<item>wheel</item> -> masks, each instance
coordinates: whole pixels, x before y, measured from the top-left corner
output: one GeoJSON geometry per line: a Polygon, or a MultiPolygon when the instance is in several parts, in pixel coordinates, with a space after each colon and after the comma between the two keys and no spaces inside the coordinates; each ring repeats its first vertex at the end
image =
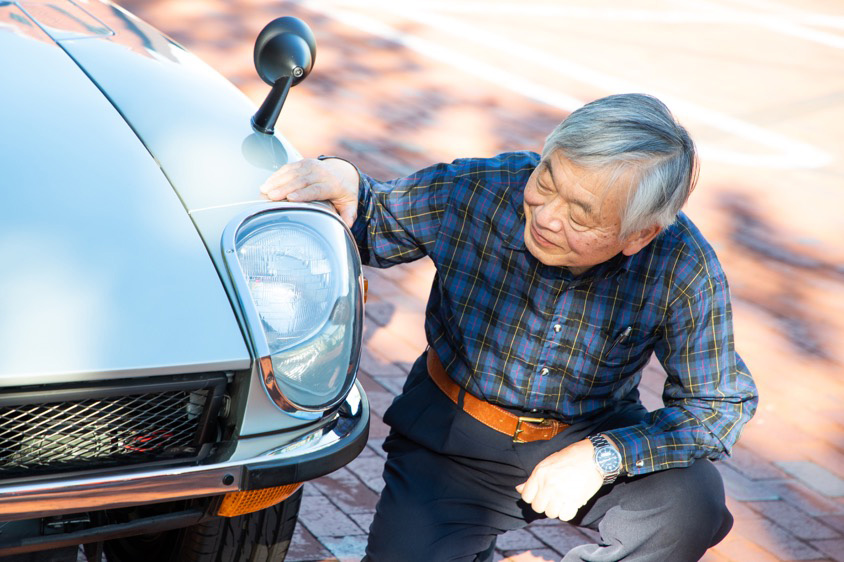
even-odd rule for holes
{"type": "Polygon", "coordinates": [[[183,529],[111,540],[105,543],[105,552],[108,562],[282,562],[286,556],[294,530],[301,501],[302,492],[301,488],[283,502],[253,513],[231,518],[221,517],[183,529]]]}

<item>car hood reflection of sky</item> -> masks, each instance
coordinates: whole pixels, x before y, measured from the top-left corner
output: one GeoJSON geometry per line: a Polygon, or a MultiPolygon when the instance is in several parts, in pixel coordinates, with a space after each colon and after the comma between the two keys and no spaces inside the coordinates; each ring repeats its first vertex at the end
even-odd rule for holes
{"type": "MultiPolygon", "coordinates": [[[[0,279],[0,384],[33,384],[72,379],[225,369],[249,364],[249,356],[232,309],[202,241],[172,186],[122,117],[68,55],[27,20],[17,6],[0,5],[0,73],[4,84],[0,92],[0,171],[0,244],[4,254],[0,279]]],[[[78,42],[100,42],[86,37],[78,42]]]]}

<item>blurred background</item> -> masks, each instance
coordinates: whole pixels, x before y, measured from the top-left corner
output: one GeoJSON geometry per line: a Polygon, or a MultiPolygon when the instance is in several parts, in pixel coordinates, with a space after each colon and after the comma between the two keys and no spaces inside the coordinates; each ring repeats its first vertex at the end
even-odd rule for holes
{"type": "MultiPolygon", "coordinates": [[[[646,92],[662,98],[697,141],[702,157],[701,178],[686,210],[715,247],[731,282],[737,347],[757,380],[762,400],[732,459],[720,464],[737,522],[732,535],[707,555],[707,560],[844,560],[844,385],[841,378],[844,350],[844,4],[835,0],[592,0],[430,0],[128,0],[121,3],[193,51],[259,104],[270,88],[257,78],[252,62],[253,41],[262,27],[276,16],[295,15],[309,22],[317,37],[316,66],[309,78],[291,92],[277,127],[304,155],[334,154],[351,159],[369,174],[385,180],[439,161],[525,149],[540,151],[544,138],[561,119],[585,102],[613,93],[646,92]]],[[[381,271],[367,270],[370,286],[362,377],[375,413],[370,447],[350,467],[309,485],[290,560],[359,560],[380,484],[381,442],[387,431],[378,418],[399,388],[409,365],[424,348],[423,311],[433,272],[428,262],[381,271]]],[[[497,559],[512,561],[558,560],[569,547],[591,539],[566,525],[550,523],[503,536],[497,559]]],[[[659,406],[662,382],[657,364],[647,368],[644,397],[650,408],[659,406]]]]}

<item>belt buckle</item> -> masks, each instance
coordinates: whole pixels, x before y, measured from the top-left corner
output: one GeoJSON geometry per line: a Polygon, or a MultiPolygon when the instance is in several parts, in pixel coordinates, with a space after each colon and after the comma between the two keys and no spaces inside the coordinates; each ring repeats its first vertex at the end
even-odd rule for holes
{"type": "Polygon", "coordinates": [[[531,417],[523,416],[519,416],[516,429],[513,435],[512,439],[514,443],[524,443],[527,441],[524,441],[519,438],[519,434],[523,432],[522,425],[524,423],[543,423],[548,421],[544,418],[531,417]]]}

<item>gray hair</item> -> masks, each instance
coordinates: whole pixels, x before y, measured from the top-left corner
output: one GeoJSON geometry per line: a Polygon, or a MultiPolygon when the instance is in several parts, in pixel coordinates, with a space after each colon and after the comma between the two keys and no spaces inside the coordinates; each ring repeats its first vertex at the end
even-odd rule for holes
{"type": "Polygon", "coordinates": [[[629,191],[626,207],[622,209],[620,240],[636,232],[654,225],[664,228],[672,224],[691,193],[697,178],[698,167],[695,146],[687,131],[676,121],[666,106],[655,97],[643,94],[622,94],[605,97],[587,104],[569,115],[547,138],[543,149],[542,158],[546,159],[558,149],[576,165],[592,168],[605,168],[612,172],[612,181],[624,172],[632,171],[633,185],[629,191]]]}

